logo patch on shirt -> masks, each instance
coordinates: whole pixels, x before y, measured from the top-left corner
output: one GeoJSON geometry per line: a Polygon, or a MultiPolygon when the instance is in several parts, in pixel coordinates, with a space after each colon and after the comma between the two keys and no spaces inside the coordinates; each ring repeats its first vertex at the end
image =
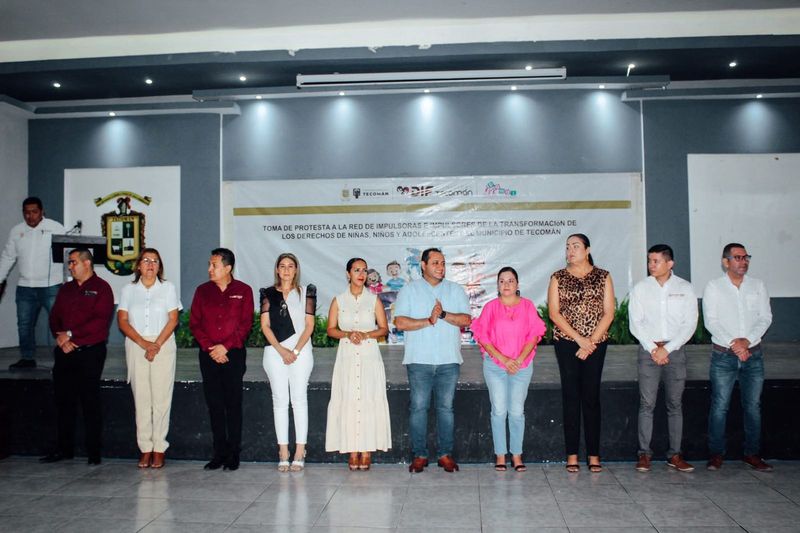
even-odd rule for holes
{"type": "Polygon", "coordinates": [[[97,291],[89,290],[85,290],[84,292],[84,296],[89,296],[93,297],[98,295],[97,291]]]}
{"type": "Polygon", "coordinates": [[[232,295],[228,297],[230,298],[233,299],[243,299],[243,295],[232,295]]]}

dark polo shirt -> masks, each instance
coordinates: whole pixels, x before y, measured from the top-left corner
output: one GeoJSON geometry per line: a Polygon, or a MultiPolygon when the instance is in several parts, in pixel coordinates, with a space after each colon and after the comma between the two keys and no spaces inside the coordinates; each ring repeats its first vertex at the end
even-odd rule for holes
{"type": "Polygon", "coordinates": [[[219,344],[224,345],[227,350],[235,348],[243,348],[252,326],[254,313],[253,296],[251,287],[235,278],[222,292],[215,283],[209,281],[197,287],[191,307],[190,320],[190,329],[202,351],[209,351],[210,347],[219,344]]]}
{"type": "Polygon", "coordinates": [[[55,336],[61,331],[72,331],[71,341],[78,346],[84,346],[107,342],[111,322],[114,309],[113,292],[109,284],[105,280],[94,274],[82,284],[74,280],[63,284],[58,293],[53,307],[50,314],[49,321],[51,333],[55,336]]]}

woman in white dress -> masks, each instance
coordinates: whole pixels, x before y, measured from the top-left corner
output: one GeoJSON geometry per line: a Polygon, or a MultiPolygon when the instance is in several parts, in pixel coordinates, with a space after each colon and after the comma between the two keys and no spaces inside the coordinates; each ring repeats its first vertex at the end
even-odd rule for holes
{"type": "Polygon", "coordinates": [[[304,467],[308,428],[307,385],[314,363],[310,339],[315,325],[316,287],[310,284],[306,287],[300,285],[300,267],[298,259],[292,253],[282,253],[276,261],[274,285],[260,290],[261,302],[261,327],[267,341],[263,356],[263,366],[268,377],[272,393],[274,421],[279,450],[278,471],[301,471],[304,467]],[[289,464],[289,420],[288,409],[291,402],[295,426],[296,447],[293,461],[289,464]]]}
{"type": "Polygon", "coordinates": [[[376,295],[365,289],[368,272],[367,264],[361,257],[348,260],[346,267],[349,283],[348,290],[333,299],[329,312],[327,334],[333,338],[340,339],[332,379],[331,399],[328,408],[326,439],[326,451],[336,451],[349,454],[348,467],[352,470],[369,470],[371,462],[371,452],[378,450],[385,451],[391,448],[391,433],[384,367],[377,341],[388,333],[386,315],[382,304],[376,295]]]}

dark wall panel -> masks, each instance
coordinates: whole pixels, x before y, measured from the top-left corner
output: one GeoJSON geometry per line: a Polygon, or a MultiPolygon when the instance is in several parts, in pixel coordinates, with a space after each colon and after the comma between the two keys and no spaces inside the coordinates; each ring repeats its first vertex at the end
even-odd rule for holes
{"type": "Polygon", "coordinates": [[[241,104],[242,115],[224,117],[224,180],[250,179],[364,177],[597,172],[639,172],[641,168],[639,103],[621,103],[618,93],[599,91],[538,91],[407,94],[253,101],[241,104]]]}

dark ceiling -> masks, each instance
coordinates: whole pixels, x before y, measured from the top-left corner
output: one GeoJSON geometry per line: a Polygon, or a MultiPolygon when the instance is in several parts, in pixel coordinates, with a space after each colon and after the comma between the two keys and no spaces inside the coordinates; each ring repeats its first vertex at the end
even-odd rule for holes
{"type": "Polygon", "coordinates": [[[249,87],[294,87],[296,74],[321,74],[353,72],[522,68],[529,63],[537,67],[566,67],[568,77],[616,77],[625,75],[629,63],[637,64],[632,74],[667,76],[673,81],[800,78],[800,36],[763,36],[758,37],[726,37],[508,43],[441,45],[423,51],[416,47],[386,47],[373,52],[363,48],[298,51],[293,57],[286,51],[230,53],[210,53],[26,62],[0,64],[0,94],[25,102],[139,97],[192,94],[194,90],[219,90],[249,87]],[[55,80],[62,85],[59,89],[52,87],[55,80]],[[238,81],[241,74],[247,77],[247,82],[238,81]],[[738,62],[734,69],[727,65],[732,61],[738,62]],[[153,80],[152,86],[145,83],[146,77],[153,80]]]}

